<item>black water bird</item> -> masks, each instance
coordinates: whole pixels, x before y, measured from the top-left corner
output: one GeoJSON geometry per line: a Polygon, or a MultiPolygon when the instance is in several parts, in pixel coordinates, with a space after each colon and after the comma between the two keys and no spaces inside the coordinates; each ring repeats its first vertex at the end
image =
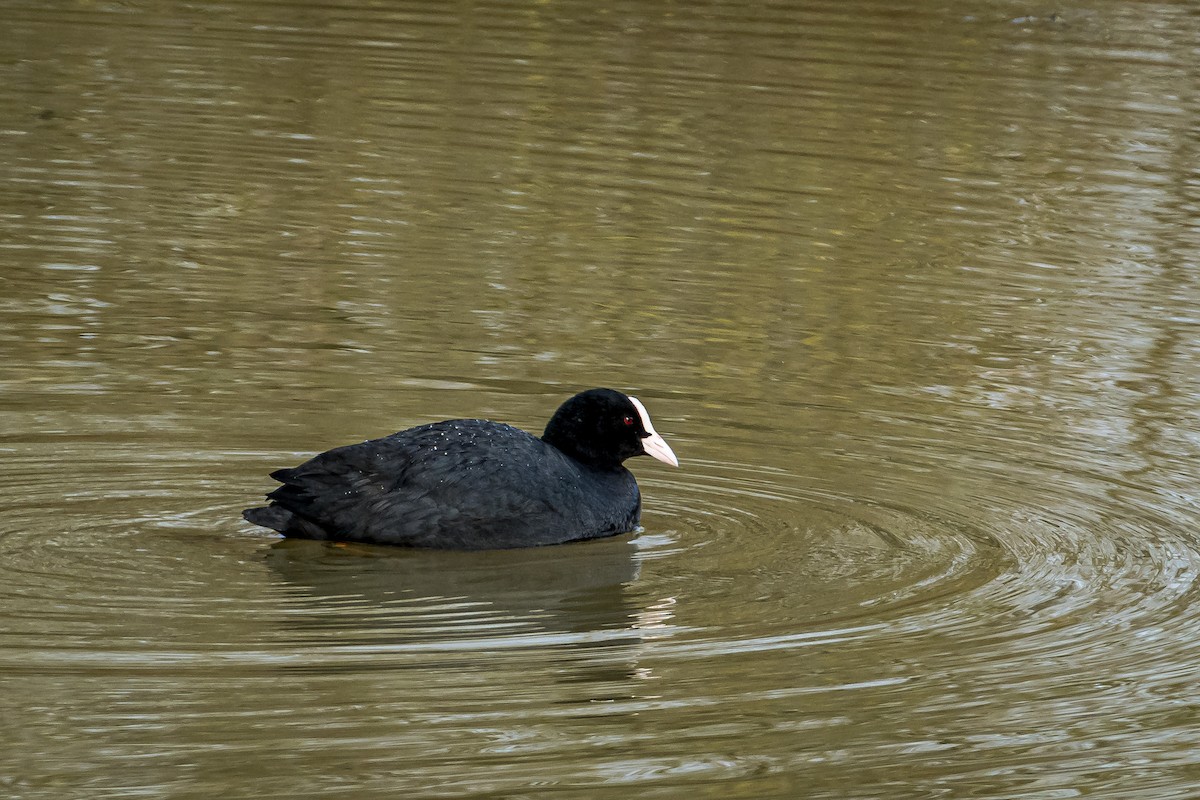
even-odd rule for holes
{"type": "Polygon", "coordinates": [[[270,473],[283,485],[266,495],[271,504],[244,510],[244,519],[291,537],[351,541],[446,549],[495,549],[546,545],[616,535],[634,530],[640,522],[641,498],[635,478],[622,464],[632,456],[648,455],[677,467],[678,459],[653,427],[645,407],[635,398],[610,389],[591,389],[575,395],[557,409],[540,438],[510,425],[477,419],[456,419],[419,426],[389,436],[329,450],[296,467],[270,473]]]}

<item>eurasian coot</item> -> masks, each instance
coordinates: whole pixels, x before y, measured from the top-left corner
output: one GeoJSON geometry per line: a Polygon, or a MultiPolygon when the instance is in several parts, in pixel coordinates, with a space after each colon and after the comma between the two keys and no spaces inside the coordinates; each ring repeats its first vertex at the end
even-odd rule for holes
{"type": "Polygon", "coordinates": [[[423,425],[380,438],[329,450],[294,468],[277,470],[270,475],[283,484],[267,495],[271,505],[244,510],[244,519],[292,537],[354,541],[447,549],[491,549],[546,545],[619,534],[633,530],[639,524],[641,501],[637,483],[622,461],[644,454],[678,467],[675,454],[653,427],[646,409],[638,400],[611,389],[585,390],[566,401],[553,415],[540,439],[510,425],[475,419],[458,419],[423,425]]]}

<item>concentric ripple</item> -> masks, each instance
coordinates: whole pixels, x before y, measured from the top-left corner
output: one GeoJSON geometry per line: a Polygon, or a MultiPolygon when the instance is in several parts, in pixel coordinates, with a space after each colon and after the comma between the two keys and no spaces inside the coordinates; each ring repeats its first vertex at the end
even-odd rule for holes
{"type": "MultiPolygon", "coordinates": [[[[685,571],[680,576],[695,597],[697,587],[724,581],[753,583],[755,601],[769,604],[771,621],[789,627],[860,621],[889,636],[899,633],[978,635],[994,644],[1003,637],[1030,641],[1030,635],[1074,626],[1069,638],[1075,648],[1112,635],[1113,627],[1135,629],[1156,617],[1183,623],[1191,616],[1180,613],[1193,598],[1200,557],[1190,533],[1191,509],[1170,498],[1125,488],[1121,514],[1112,513],[1085,490],[1107,491],[1104,486],[1086,486],[1078,477],[1062,486],[1080,493],[1060,495],[1061,508],[1030,509],[998,492],[984,505],[933,510],[902,507],[885,501],[834,495],[803,486],[789,473],[755,466],[693,461],[686,479],[644,478],[641,484],[658,502],[645,518],[648,532],[642,539],[645,558],[674,557],[689,549],[707,548],[703,562],[721,566],[711,575],[685,571]]],[[[735,623],[764,622],[761,608],[747,606],[735,623]]],[[[1141,657],[1132,647],[1123,654],[1135,660],[1141,657]]]]}
{"type": "Polygon", "coordinates": [[[745,582],[756,587],[753,603],[735,609],[746,614],[737,621],[751,629],[761,624],[763,607],[771,608],[771,619],[789,627],[860,622],[875,625],[941,599],[974,591],[1013,568],[1013,558],[989,531],[966,519],[942,519],[928,513],[815,491],[800,485],[795,475],[759,466],[693,461],[686,476],[671,481],[657,476],[641,480],[647,494],[652,496],[644,522],[648,530],[666,529],[650,535],[645,557],[653,559],[661,553],[674,555],[681,541],[689,548],[706,548],[703,558],[682,557],[681,561],[709,565],[714,574],[707,575],[685,568],[679,577],[692,595],[701,586],[715,593],[727,592],[726,583],[745,582]]]}
{"type": "MultiPolygon", "coordinates": [[[[280,725],[269,745],[321,757],[325,768],[400,749],[423,782],[462,787],[445,754],[483,738],[511,767],[469,779],[500,793],[529,784],[543,759],[566,759],[573,737],[620,746],[587,762],[592,779],[613,785],[666,786],[678,772],[724,778],[804,771],[819,778],[845,758],[879,779],[906,753],[953,754],[955,783],[1008,763],[1016,769],[1038,753],[1064,757],[1085,773],[1103,768],[1103,757],[1076,750],[1080,741],[1102,750],[1153,724],[1156,740],[1137,740],[1136,751],[1164,759],[1200,738],[1177,710],[1200,636],[1192,606],[1200,557],[1186,535],[1186,508],[1132,488],[1112,488],[1137,514],[1106,515],[1096,502],[1030,510],[996,492],[985,506],[949,514],[821,490],[787,470],[693,458],[680,473],[640,469],[646,508],[643,531],[630,536],[554,548],[486,553],[447,553],[283,540],[244,525],[236,512],[266,467],[291,455],[53,441],[10,446],[2,473],[21,501],[7,504],[0,539],[0,601],[7,610],[0,665],[29,683],[54,682],[67,707],[8,709],[49,737],[63,712],[112,738],[114,750],[140,762],[160,786],[175,763],[211,751],[216,724],[223,749],[255,756],[262,726],[280,725]],[[51,462],[71,465],[69,491],[29,477],[51,462]],[[756,754],[723,759],[718,751],[729,736],[753,736],[756,754]],[[150,758],[148,730],[170,729],[173,750],[150,758]],[[1096,713],[1116,702],[1129,709],[1125,718],[1096,713]]],[[[320,768],[306,765],[286,778],[314,780],[320,768]]],[[[1104,491],[1075,475],[1072,491],[1104,491]]]]}
{"type": "MultiPolygon", "coordinates": [[[[94,450],[84,442],[65,447],[56,443],[10,448],[4,470],[13,495],[0,536],[0,596],[10,619],[5,664],[34,670],[60,663],[182,663],[203,653],[252,665],[265,656],[236,637],[236,625],[274,614],[282,626],[266,640],[272,648],[323,646],[328,657],[352,630],[381,654],[462,647],[533,648],[621,639],[638,630],[665,653],[697,657],[813,645],[827,637],[864,639],[948,635],[989,648],[994,659],[1005,644],[1020,641],[1023,655],[1039,645],[1068,654],[1102,647],[1115,628],[1132,630],[1146,647],[1193,623],[1181,611],[1193,599],[1200,558],[1189,539],[1168,534],[1188,524],[1181,513],[1162,506],[1140,507],[1136,525],[1117,519],[1108,530],[1103,520],[998,506],[975,518],[942,514],[810,489],[784,470],[693,459],[685,474],[642,474],[646,508],[641,534],[562,548],[465,554],[279,540],[238,523],[225,486],[195,473],[205,465],[262,462],[258,454],[94,450]],[[70,491],[23,479],[51,458],[71,463],[70,491]],[[181,509],[177,492],[186,483],[194,493],[212,492],[209,505],[181,509]],[[716,621],[705,618],[708,601],[736,596],[716,621]],[[218,614],[226,635],[196,638],[207,625],[218,614]],[[92,654],[98,631],[105,631],[103,650],[92,654]]],[[[1142,655],[1131,645],[1120,654],[1136,664],[1142,655]]],[[[345,652],[363,653],[360,641],[345,652]]]]}

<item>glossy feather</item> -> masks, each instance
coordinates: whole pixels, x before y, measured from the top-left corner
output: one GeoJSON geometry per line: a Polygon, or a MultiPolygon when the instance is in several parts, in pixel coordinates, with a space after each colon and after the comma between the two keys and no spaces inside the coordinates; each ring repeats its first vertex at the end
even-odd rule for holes
{"type": "Polygon", "coordinates": [[[346,540],[423,547],[475,549],[535,546],[619,534],[637,528],[642,504],[636,480],[620,463],[630,455],[641,454],[641,440],[650,436],[640,423],[628,435],[621,426],[629,427],[629,398],[611,390],[590,390],[571,399],[558,410],[543,440],[512,426],[483,420],[459,419],[424,425],[384,437],[329,450],[296,467],[271,473],[282,485],[267,495],[270,506],[246,509],[245,519],[293,537],[346,540]]]}

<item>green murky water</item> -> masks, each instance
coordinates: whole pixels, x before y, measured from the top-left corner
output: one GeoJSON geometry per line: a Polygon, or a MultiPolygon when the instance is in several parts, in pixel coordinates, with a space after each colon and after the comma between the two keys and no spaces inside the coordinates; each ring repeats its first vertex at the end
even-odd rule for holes
{"type": "Polygon", "coordinates": [[[1200,448],[1200,100],[1195,63],[1200,20],[1191,4],[1101,2],[1046,10],[1021,3],[741,3],[27,2],[0,0],[0,668],[0,793],[15,798],[235,797],[876,798],[1193,798],[1200,790],[1197,452],[1200,448]],[[638,536],[534,551],[459,554],[283,542],[237,516],[271,485],[265,473],[319,450],[448,416],[485,416],[538,430],[563,397],[594,384],[635,391],[683,461],[679,471],[640,459],[646,527],[638,536]]]}

